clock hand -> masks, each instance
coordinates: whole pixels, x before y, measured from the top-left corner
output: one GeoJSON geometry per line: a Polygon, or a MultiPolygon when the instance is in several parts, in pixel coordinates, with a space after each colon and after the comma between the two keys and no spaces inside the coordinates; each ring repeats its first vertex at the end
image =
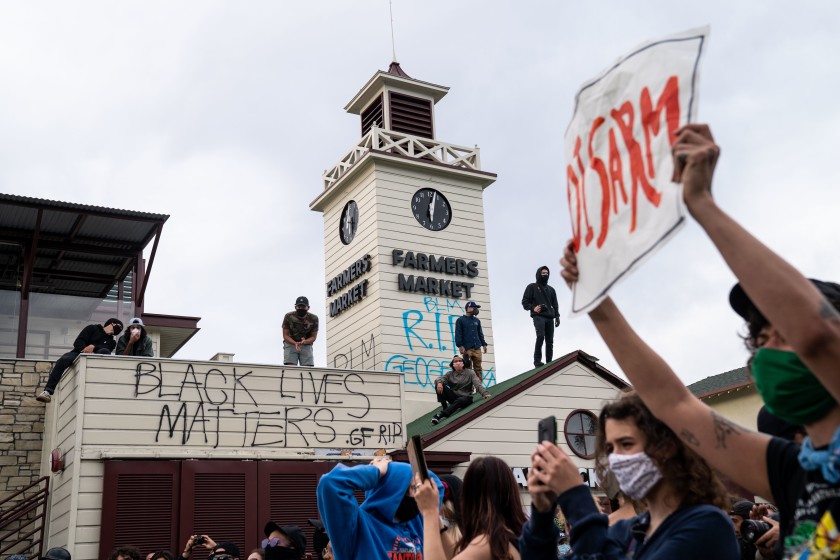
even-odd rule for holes
{"type": "Polygon", "coordinates": [[[433,197],[429,207],[429,215],[430,221],[434,222],[434,212],[436,204],[436,193],[437,195],[436,191],[433,195],[433,197]]]}

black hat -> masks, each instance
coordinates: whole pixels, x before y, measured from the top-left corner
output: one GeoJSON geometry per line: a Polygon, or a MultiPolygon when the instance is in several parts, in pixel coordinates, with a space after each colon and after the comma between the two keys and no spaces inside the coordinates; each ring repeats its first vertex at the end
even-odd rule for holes
{"type": "Polygon", "coordinates": [[[301,305],[309,307],[309,302],[307,297],[303,296],[301,296],[296,299],[295,306],[301,305]]]}
{"type": "Polygon", "coordinates": [[[794,440],[796,435],[800,433],[805,433],[804,427],[790,424],[768,411],[766,406],[762,406],[757,415],[757,428],[759,432],[792,441],[794,440]]]}
{"type": "MultiPolygon", "coordinates": [[[[766,322],[766,319],[749,298],[739,283],[732,288],[729,295],[729,301],[732,308],[737,314],[749,322],[766,322]]],[[[830,300],[832,304],[836,307],[840,306],[840,285],[832,282],[827,282],[814,279],[809,279],[824,296],[830,300]]]]}
{"type": "Polygon", "coordinates": [[[466,305],[465,304],[465,309],[468,307],[478,308],[482,307],[479,305],[474,301],[468,301],[466,305]]]}
{"type": "Polygon", "coordinates": [[[235,558],[240,558],[240,552],[239,548],[235,543],[228,541],[218,543],[213,549],[214,553],[221,549],[227,554],[235,558]]]}
{"type": "Polygon", "coordinates": [[[739,500],[732,505],[730,512],[730,514],[742,517],[745,519],[749,519],[752,509],[754,505],[753,502],[746,500],[739,500]]]}
{"type": "Polygon", "coordinates": [[[305,552],[307,540],[300,527],[293,525],[281,526],[272,521],[269,521],[264,528],[265,537],[269,537],[270,534],[275,531],[279,531],[290,538],[294,546],[294,548],[303,554],[305,552]]]}
{"type": "Polygon", "coordinates": [[[307,522],[317,530],[323,531],[324,530],[324,526],[323,522],[319,519],[307,519],[307,522]]]}
{"type": "Polygon", "coordinates": [[[60,547],[55,547],[50,549],[44,554],[43,558],[51,560],[71,560],[71,553],[64,548],[60,547]]]}

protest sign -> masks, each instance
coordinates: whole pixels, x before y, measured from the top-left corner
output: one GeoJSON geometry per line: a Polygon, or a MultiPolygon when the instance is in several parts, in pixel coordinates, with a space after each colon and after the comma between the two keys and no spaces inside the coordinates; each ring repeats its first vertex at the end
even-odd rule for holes
{"type": "Polygon", "coordinates": [[[572,288],[572,316],[591,311],[606,297],[610,289],[648,258],[683,226],[685,213],[681,186],[671,182],[673,165],[670,149],[677,129],[693,120],[696,114],[700,59],[710,32],[707,27],[648,42],[637,47],[579,90],[573,116],[565,136],[567,196],[580,279],[572,288]]]}

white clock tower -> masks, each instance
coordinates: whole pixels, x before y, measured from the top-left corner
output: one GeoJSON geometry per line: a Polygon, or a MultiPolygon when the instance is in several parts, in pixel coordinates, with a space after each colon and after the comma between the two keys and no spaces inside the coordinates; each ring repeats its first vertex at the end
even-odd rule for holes
{"type": "Polygon", "coordinates": [[[495,385],[495,366],[483,206],[483,190],[495,181],[496,175],[481,170],[478,149],[453,145],[435,139],[434,105],[448,92],[448,88],[410,78],[395,61],[387,71],[378,71],[344,108],[347,112],[361,116],[361,140],[323,176],[323,190],[309,207],[323,213],[326,268],[325,296],[326,308],[327,365],[331,367],[399,372],[403,375],[407,422],[437,405],[432,384],[435,378],[449,370],[449,362],[457,350],[455,346],[455,323],[469,300],[481,305],[479,317],[489,349],[482,363],[484,385],[495,385]]]}

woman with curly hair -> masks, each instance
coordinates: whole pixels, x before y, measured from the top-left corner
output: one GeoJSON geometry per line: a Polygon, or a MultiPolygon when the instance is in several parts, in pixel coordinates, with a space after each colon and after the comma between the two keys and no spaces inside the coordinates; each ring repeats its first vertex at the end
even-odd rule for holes
{"type": "Polygon", "coordinates": [[[464,476],[461,491],[461,513],[460,522],[461,538],[455,545],[453,558],[447,559],[441,539],[441,529],[439,513],[439,498],[437,486],[428,481],[423,482],[415,478],[414,496],[423,518],[424,526],[424,560],[521,560],[517,545],[525,520],[517,484],[509,466],[501,459],[491,456],[484,456],[472,462],[464,476]]]}
{"type": "Polygon", "coordinates": [[[593,503],[588,487],[582,483],[578,468],[560,448],[548,441],[541,442],[532,456],[532,466],[528,475],[528,485],[533,504],[533,514],[520,540],[521,557],[529,559],[555,559],[557,536],[552,520],[555,507],[559,505],[570,524],[573,558],[625,559],[738,560],[740,556],[732,524],[723,508],[728,508],[725,489],[707,463],[690,449],[664,424],[654,417],[639,397],[631,393],[603,407],[599,417],[596,441],[596,471],[600,480],[607,480],[608,472],[615,476],[623,493],[632,500],[643,500],[649,511],[609,526],[607,516],[598,512],[593,503]]]}

